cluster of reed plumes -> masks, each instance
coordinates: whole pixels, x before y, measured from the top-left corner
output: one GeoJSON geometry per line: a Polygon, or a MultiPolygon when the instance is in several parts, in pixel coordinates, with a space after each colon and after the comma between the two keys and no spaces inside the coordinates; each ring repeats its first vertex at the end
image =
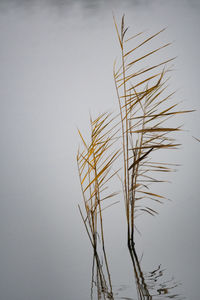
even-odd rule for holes
{"type": "Polygon", "coordinates": [[[110,150],[115,140],[114,136],[116,135],[115,125],[109,129],[109,127],[113,120],[110,115],[106,113],[101,115],[93,121],[92,119],[90,120],[91,128],[91,137],[90,142],[88,145],[79,131],[80,136],[83,144],[83,150],[78,152],[77,157],[78,167],[81,186],[84,202],[86,214],[85,218],[79,205],[79,208],[87,233],[94,251],[93,268],[93,275],[95,266],[96,266],[97,280],[98,290],[103,291],[108,295],[112,296],[112,288],[106,253],[105,249],[103,224],[102,211],[105,207],[102,210],[102,205],[108,199],[116,195],[115,193],[105,195],[106,185],[109,181],[116,173],[111,171],[111,166],[119,156],[120,152],[119,150],[112,152],[110,150]],[[103,252],[103,260],[105,264],[107,276],[109,284],[109,288],[108,288],[104,273],[102,264],[99,257],[99,253],[98,240],[100,244],[103,252]]]}
{"type": "Polygon", "coordinates": [[[179,145],[172,134],[181,130],[181,126],[171,126],[171,118],[183,113],[190,112],[177,109],[177,104],[172,101],[174,93],[167,93],[169,79],[168,75],[171,70],[171,64],[174,58],[165,59],[153,64],[146,66],[146,61],[150,62],[155,55],[171,44],[165,44],[150,51],[144,52],[146,48],[164,29],[140,41],[133,47],[132,43],[143,36],[143,32],[127,38],[128,29],[125,25],[123,15],[119,29],[114,17],[114,22],[120,47],[121,55],[120,63],[114,62],[113,73],[119,107],[119,113],[114,116],[108,113],[101,114],[95,119],[90,118],[91,130],[89,143],[85,140],[79,130],[82,146],[78,152],[77,159],[80,180],[85,209],[85,213],[79,208],[89,238],[94,251],[94,256],[97,272],[97,283],[108,297],[112,298],[112,288],[105,247],[103,221],[102,212],[108,199],[116,195],[115,191],[106,195],[108,182],[116,175],[121,179],[124,198],[127,224],[127,242],[131,256],[135,257],[134,242],[135,220],[136,216],[141,213],[147,213],[154,216],[157,212],[151,205],[155,201],[159,203],[164,201],[165,197],[150,189],[152,183],[164,182],[159,177],[152,175],[172,171],[174,166],[166,161],[162,162],[151,159],[156,157],[154,153],[163,149],[176,149],[179,145]],[[100,248],[102,249],[103,257],[103,264],[99,257],[100,248]],[[103,270],[104,265],[109,283],[108,285],[103,270]],[[117,159],[118,159],[116,170],[114,166],[117,159]],[[121,175],[117,168],[123,170],[121,175]]]}

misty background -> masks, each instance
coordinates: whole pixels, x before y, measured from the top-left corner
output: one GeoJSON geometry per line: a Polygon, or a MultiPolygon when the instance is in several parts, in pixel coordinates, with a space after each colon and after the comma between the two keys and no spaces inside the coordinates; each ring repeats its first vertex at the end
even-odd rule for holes
{"type": "MultiPolygon", "coordinates": [[[[137,236],[137,243],[140,254],[144,253],[143,264],[149,271],[161,263],[182,285],[181,292],[190,300],[198,300],[199,290],[199,254],[200,250],[199,233],[199,161],[200,145],[192,136],[200,138],[200,109],[199,88],[200,50],[199,27],[200,5],[199,1],[164,0],[106,1],[95,0],[63,1],[40,1],[0,0],[0,163],[0,299],[5,300],[66,300],[89,299],[91,274],[92,252],[77,206],[82,201],[76,164],[76,154],[79,143],[77,127],[87,136],[89,126],[89,111],[93,114],[116,108],[117,103],[112,73],[114,58],[120,57],[120,53],[112,17],[113,11],[119,23],[123,12],[131,34],[146,30],[151,34],[167,26],[167,30],[161,37],[162,42],[174,41],[167,53],[172,56],[177,56],[170,89],[177,90],[175,98],[182,101],[181,109],[195,109],[196,112],[180,118],[180,123],[184,123],[185,132],[180,133],[181,149],[169,154],[171,159],[181,164],[178,172],[169,175],[172,184],[159,187],[172,201],[158,208],[160,214],[154,218],[147,216],[137,220],[138,227],[142,234],[137,236]]],[[[106,243],[113,283],[116,287],[122,285],[131,286],[134,294],[134,280],[126,245],[126,228],[124,206],[121,194],[119,204],[105,211],[106,243]]]]}

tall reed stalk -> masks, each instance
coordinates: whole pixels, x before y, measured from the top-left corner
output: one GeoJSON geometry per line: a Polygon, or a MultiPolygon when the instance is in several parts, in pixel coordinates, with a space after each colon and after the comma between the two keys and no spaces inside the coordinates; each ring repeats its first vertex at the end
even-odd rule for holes
{"type": "Polygon", "coordinates": [[[134,243],[135,219],[138,212],[145,212],[152,215],[157,213],[151,206],[152,200],[159,203],[163,201],[165,197],[150,190],[150,184],[163,181],[151,174],[163,172],[170,172],[174,166],[167,161],[161,162],[152,160],[151,156],[156,157],[154,153],[163,149],[176,149],[179,145],[171,134],[180,131],[181,125],[172,126],[169,120],[179,114],[189,112],[177,109],[177,103],[170,100],[175,92],[167,92],[169,78],[166,75],[171,71],[170,64],[175,58],[163,59],[155,63],[151,63],[152,59],[157,53],[170,46],[169,42],[156,48],[151,46],[154,49],[146,50],[151,42],[165,30],[165,29],[143,39],[138,42],[137,39],[143,37],[143,32],[127,38],[128,27],[125,26],[125,19],[123,15],[121,22],[121,26],[119,28],[114,17],[114,21],[119,43],[121,54],[121,61],[118,68],[116,62],[114,64],[113,73],[119,107],[121,122],[123,161],[123,188],[126,212],[127,226],[127,233],[128,247],[134,243]],[[135,44],[131,44],[135,41],[135,44]]]}

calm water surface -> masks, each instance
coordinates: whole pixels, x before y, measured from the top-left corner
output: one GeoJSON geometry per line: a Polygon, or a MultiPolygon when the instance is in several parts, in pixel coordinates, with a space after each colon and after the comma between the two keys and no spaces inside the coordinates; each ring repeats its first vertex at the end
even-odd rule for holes
{"type": "MultiPolygon", "coordinates": [[[[115,108],[117,104],[112,74],[113,60],[120,55],[112,17],[113,10],[118,20],[124,12],[133,33],[145,30],[153,33],[168,25],[163,42],[175,41],[169,52],[169,57],[178,55],[171,88],[177,90],[177,100],[183,101],[182,108],[199,109],[199,95],[198,88],[200,43],[199,38],[199,15],[200,9],[198,1],[150,1],[109,1],[76,1],[72,2],[56,1],[2,1],[0,3],[0,107],[1,154],[0,183],[1,187],[0,212],[0,299],[5,300],[78,300],[85,300],[97,298],[95,272],[93,278],[93,290],[91,290],[93,253],[77,207],[82,201],[76,164],[76,156],[79,140],[76,130],[77,125],[87,137],[89,111],[93,114],[115,108]]],[[[199,144],[192,136],[199,138],[199,111],[181,120],[187,130],[181,136],[182,148],[167,157],[172,161],[181,164],[179,171],[167,177],[171,184],[160,185],[159,191],[173,201],[167,201],[165,205],[158,207],[159,215],[154,218],[147,216],[138,217],[137,224],[136,245],[131,257],[126,244],[126,225],[122,194],[115,198],[121,202],[104,212],[105,238],[114,299],[180,299],[199,300],[199,255],[200,251],[199,236],[199,144]]]]}

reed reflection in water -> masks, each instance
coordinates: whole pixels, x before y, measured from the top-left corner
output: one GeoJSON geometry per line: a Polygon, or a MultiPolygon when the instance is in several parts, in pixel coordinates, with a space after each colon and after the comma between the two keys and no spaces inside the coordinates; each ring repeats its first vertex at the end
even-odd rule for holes
{"type": "Polygon", "coordinates": [[[133,265],[134,272],[136,285],[137,290],[138,300],[149,300],[153,299],[157,300],[162,299],[175,299],[179,300],[186,299],[179,294],[176,289],[179,287],[180,283],[176,282],[173,277],[169,279],[165,279],[165,272],[166,270],[161,267],[161,264],[154,270],[150,272],[143,272],[142,270],[140,261],[139,261],[135,246],[133,245],[129,250],[130,254],[133,265]]]}
{"type": "Polygon", "coordinates": [[[137,294],[137,298],[123,295],[129,287],[125,286],[122,286],[109,289],[109,283],[107,283],[103,272],[103,266],[98,256],[98,263],[94,264],[97,257],[93,256],[92,280],[91,285],[91,300],[98,299],[105,299],[144,300],[158,300],[171,299],[180,300],[187,299],[180,293],[179,288],[181,283],[175,280],[174,276],[168,277],[167,270],[163,268],[160,263],[157,268],[147,272],[143,270],[141,260],[138,256],[135,245],[133,245],[129,250],[131,261],[130,263],[133,267],[133,271],[135,282],[137,294]]]}

